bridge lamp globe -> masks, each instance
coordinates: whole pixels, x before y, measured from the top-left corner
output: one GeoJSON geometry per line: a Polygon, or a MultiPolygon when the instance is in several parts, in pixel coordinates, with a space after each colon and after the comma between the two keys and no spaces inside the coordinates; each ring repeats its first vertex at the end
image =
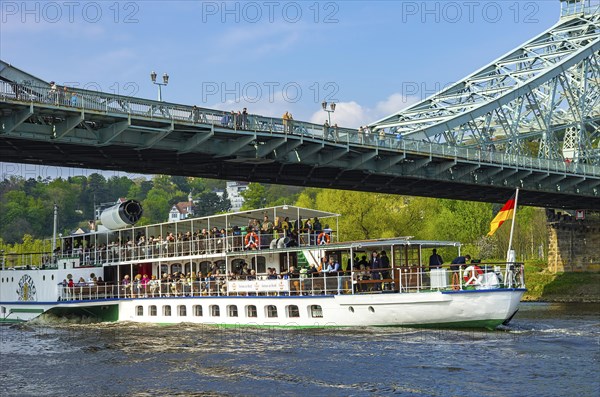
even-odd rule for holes
{"type": "Polygon", "coordinates": [[[151,80],[154,84],[156,82],[157,74],[155,71],[152,71],[150,75],[151,79],[151,80]]]}
{"type": "Polygon", "coordinates": [[[331,110],[334,111],[335,111],[336,107],[336,104],[335,103],[331,103],[330,106],[331,110]]]}
{"type": "Polygon", "coordinates": [[[327,103],[328,102],[324,101],[323,100],[322,105],[323,110],[326,110],[327,108],[327,103]]]}
{"type": "Polygon", "coordinates": [[[163,81],[166,86],[168,84],[169,76],[167,73],[164,73],[163,76],[163,81]]]}

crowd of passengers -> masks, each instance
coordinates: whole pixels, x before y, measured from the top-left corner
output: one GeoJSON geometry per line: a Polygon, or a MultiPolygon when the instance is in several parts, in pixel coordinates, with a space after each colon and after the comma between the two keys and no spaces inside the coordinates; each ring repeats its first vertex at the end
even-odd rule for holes
{"type": "MultiPolygon", "coordinates": [[[[323,257],[318,266],[313,263],[307,268],[301,268],[291,265],[289,269],[278,273],[276,268],[268,267],[266,273],[258,274],[244,262],[228,273],[222,272],[216,263],[206,273],[200,272],[174,272],[173,274],[163,273],[159,280],[156,275],[138,274],[132,279],[126,274],[120,282],[125,294],[134,297],[153,297],[160,293],[178,296],[190,295],[193,287],[196,292],[214,292],[227,293],[226,281],[242,280],[246,281],[287,279],[291,280],[291,289],[299,292],[301,282],[311,278],[324,278],[329,277],[338,279],[338,291],[341,291],[343,276],[350,276],[349,265],[345,271],[334,255],[323,257]]],[[[379,252],[373,251],[368,261],[366,255],[354,257],[353,280],[381,280],[383,284],[389,277],[389,259],[384,251],[379,252]]],[[[376,283],[372,285],[362,285],[356,289],[361,291],[372,290],[379,290],[386,285],[376,283]]],[[[309,290],[308,285],[303,285],[301,290],[309,290]]]]}
{"type": "Polygon", "coordinates": [[[64,239],[63,248],[58,247],[55,253],[65,255],[72,255],[76,254],[82,256],[82,262],[104,260],[124,259],[165,254],[170,256],[192,254],[201,254],[230,251],[257,250],[276,246],[271,244],[284,237],[286,247],[292,247],[300,245],[309,245],[326,244],[330,242],[333,231],[327,223],[323,226],[317,217],[304,220],[300,219],[292,221],[287,217],[283,218],[277,217],[272,222],[266,214],[262,221],[255,219],[251,219],[246,227],[233,226],[228,229],[213,227],[212,229],[204,228],[200,230],[175,233],[171,232],[165,235],[147,236],[140,231],[136,236],[112,241],[108,245],[104,243],[96,247],[93,243],[84,238],[64,239]],[[91,257],[92,254],[99,257],[91,257]]]}
{"type": "MultiPolygon", "coordinates": [[[[373,251],[368,259],[366,254],[360,258],[356,254],[352,261],[348,260],[348,264],[345,271],[335,255],[327,255],[322,257],[318,265],[313,263],[308,268],[302,268],[292,265],[287,269],[278,273],[276,268],[268,267],[266,273],[258,274],[245,262],[238,265],[232,270],[227,273],[222,271],[217,264],[213,264],[206,273],[200,272],[175,272],[171,274],[165,273],[159,278],[155,275],[137,274],[132,280],[127,273],[120,282],[121,293],[126,297],[185,296],[200,294],[227,294],[227,281],[240,280],[244,281],[290,279],[291,294],[299,294],[310,290],[316,285],[325,286],[322,282],[314,285],[312,279],[324,279],[328,278],[334,283],[326,287],[333,293],[343,293],[349,291],[349,284],[344,284],[344,280],[349,281],[352,273],[352,283],[355,292],[374,291],[380,291],[389,287],[390,263],[385,251],[373,251]],[[381,280],[381,284],[376,282],[371,284],[359,283],[358,280],[381,280]]],[[[80,287],[99,287],[99,293],[102,287],[113,288],[114,284],[103,281],[101,277],[96,277],[92,274],[87,281],[82,277],[76,282],[71,277],[58,284],[63,287],[68,295],[69,288],[80,287]]]]}

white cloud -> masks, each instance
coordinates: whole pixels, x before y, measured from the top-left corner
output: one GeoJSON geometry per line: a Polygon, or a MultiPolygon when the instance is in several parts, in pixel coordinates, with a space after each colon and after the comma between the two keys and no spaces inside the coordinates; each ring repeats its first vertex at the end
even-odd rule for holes
{"type": "MultiPolygon", "coordinates": [[[[385,100],[379,102],[372,108],[360,104],[354,101],[348,102],[341,102],[337,104],[335,112],[332,115],[332,124],[336,123],[340,126],[354,128],[374,122],[382,118],[395,113],[413,104],[418,102],[420,98],[405,95],[398,93],[394,93],[385,100]]],[[[311,122],[322,124],[328,116],[322,110],[313,113],[310,119],[311,122]]]]}

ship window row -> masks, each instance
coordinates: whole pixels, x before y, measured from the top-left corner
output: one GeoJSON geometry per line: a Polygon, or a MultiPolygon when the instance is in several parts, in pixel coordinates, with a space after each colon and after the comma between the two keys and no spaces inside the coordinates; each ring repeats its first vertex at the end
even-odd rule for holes
{"type": "MultiPolygon", "coordinates": [[[[288,305],[284,307],[284,312],[282,315],[288,318],[300,318],[300,308],[296,305],[288,305]]],[[[264,307],[265,318],[278,318],[280,314],[276,305],[268,305],[264,307]]],[[[246,305],[243,309],[244,316],[248,318],[258,318],[258,310],[256,305],[246,305]]],[[[310,305],[308,308],[308,316],[314,318],[323,318],[322,309],[320,305],[310,305]]],[[[240,313],[237,305],[227,305],[224,314],[228,317],[239,317],[240,313]]],[[[208,315],[212,317],[221,317],[221,307],[218,305],[208,305],[208,315]]],[[[203,305],[192,305],[191,316],[198,317],[204,316],[203,305]]],[[[188,316],[187,305],[178,305],[175,307],[177,316],[182,317],[188,316]]],[[[173,316],[172,305],[162,305],[161,310],[162,316],[173,316]]],[[[150,305],[147,309],[147,315],[152,316],[158,316],[158,305],[150,305]]],[[[145,307],[141,305],[137,305],[135,310],[136,316],[145,316],[145,307]]]]}

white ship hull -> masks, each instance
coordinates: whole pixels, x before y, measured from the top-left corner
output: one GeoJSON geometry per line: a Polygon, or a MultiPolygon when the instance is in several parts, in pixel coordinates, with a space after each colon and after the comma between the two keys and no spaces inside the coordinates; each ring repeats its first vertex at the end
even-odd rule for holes
{"type": "MultiPolygon", "coordinates": [[[[0,323],[28,321],[43,313],[89,317],[104,321],[120,321],[165,324],[187,323],[226,326],[327,327],[396,326],[419,327],[478,327],[493,328],[511,319],[525,290],[524,266],[519,263],[466,265],[429,271],[423,251],[436,247],[454,250],[461,246],[456,242],[424,241],[401,238],[348,242],[335,242],[335,233],[318,235],[306,233],[295,238],[295,244],[288,246],[288,238],[267,234],[248,233],[245,238],[241,235],[206,237],[191,233],[211,224],[238,225],[266,212],[261,210],[188,220],[172,224],[125,228],[119,231],[67,237],[60,246],[74,247],[88,244],[99,249],[70,248],[43,264],[17,262],[17,256],[6,262],[16,266],[0,269],[0,323]],[[142,242],[104,246],[109,241],[130,241],[133,235],[160,235],[170,229],[185,231],[189,238],[178,237],[176,241],[142,242]],[[388,251],[389,257],[366,262],[365,257],[383,255],[388,251]],[[329,257],[329,267],[337,261],[337,270],[326,269],[322,260],[329,257]]],[[[270,209],[274,215],[302,218],[301,211],[315,218],[336,215],[283,206],[270,209]]]]}
{"type": "Polygon", "coordinates": [[[339,295],[308,297],[285,296],[279,297],[218,297],[135,299],[119,302],[119,321],[172,324],[173,323],[190,323],[237,326],[317,327],[404,326],[416,326],[481,327],[493,328],[510,318],[516,311],[524,290],[500,290],[391,294],[353,295],[339,295]],[[247,307],[251,305],[256,306],[256,317],[249,317],[247,307]],[[277,317],[269,317],[269,305],[276,308],[277,317]],[[164,306],[171,306],[170,316],[164,315],[164,306]],[[150,306],[156,306],[156,316],[150,316],[150,306]],[[197,316],[195,306],[202,306],[202,316],[197,316]],[[213,306],[219,306],[219,316],[213,315],[213,306]],[[180,306],[185,306],[185,315],[180,315],[180,306]],[[316,306],[320,307],[316,316],[312,309],[316,306]],[[236,316],[231,315],[231,307],[235,307],[236,316]]]}

